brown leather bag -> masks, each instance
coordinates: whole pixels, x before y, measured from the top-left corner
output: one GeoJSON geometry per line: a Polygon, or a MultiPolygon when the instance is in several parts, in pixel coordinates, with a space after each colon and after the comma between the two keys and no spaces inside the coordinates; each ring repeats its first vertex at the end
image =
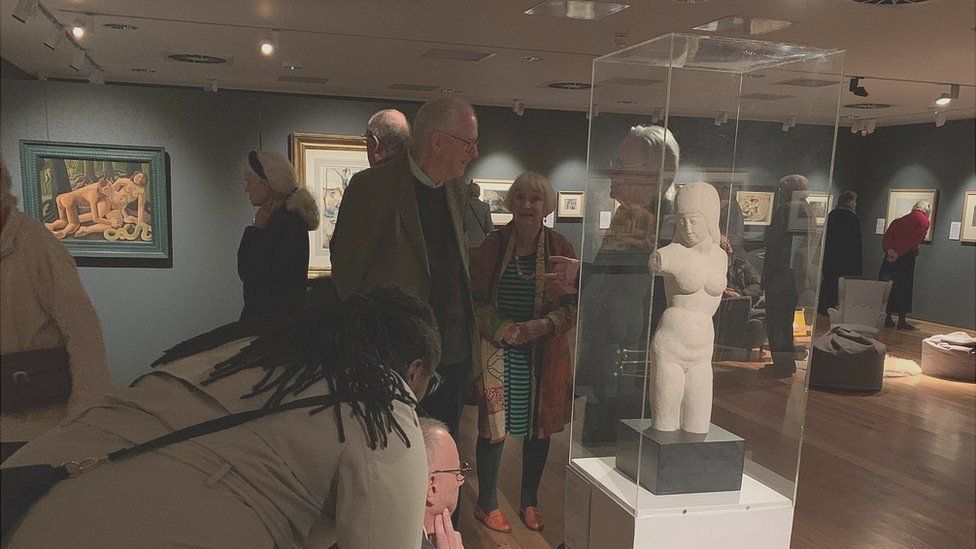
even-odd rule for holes
{"type": "Polygon", "coordinates": [[[5,354],[0,357],[0,412],[5,413],[14,413],[41,407],[67,403],[71,390],[71,380],[67,350],[63,347],[52,348],[5,354]]]}

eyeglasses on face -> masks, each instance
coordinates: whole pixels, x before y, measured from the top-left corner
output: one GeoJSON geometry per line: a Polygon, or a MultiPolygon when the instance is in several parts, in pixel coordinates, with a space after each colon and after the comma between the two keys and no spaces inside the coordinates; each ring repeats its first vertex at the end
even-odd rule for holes
{"type": "Polygon", "coordinates": [[[467,477],[471,476],[473,470],[469,463],[465,461],[462,461],[458,469],[440,470],[431,471],[431,474],[455,474],[458,484],[463,484],[467,477]]]}
{"type": "Polygon", "coordinates": [[[437,132],[452,138],[464,144],[466,151],[470,152],[477,148],[479,140],[477,138],[473,140],[467,140],[460,137],[454,135],[450,133],[439,130],[435,130],[437,132]]]}
{"type": "Polygon", "coordinates": [[[432,394],[443,385],[443,377],[438,371],[434,371],[428,383],[426,395],[430,395],[432,394]]]}

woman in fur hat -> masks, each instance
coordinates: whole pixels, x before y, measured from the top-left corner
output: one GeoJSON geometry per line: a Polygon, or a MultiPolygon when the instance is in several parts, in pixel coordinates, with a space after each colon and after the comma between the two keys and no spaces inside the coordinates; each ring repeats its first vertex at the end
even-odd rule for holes
{"type": "Polygon", "coordinates": [[[307,189],[298,186],[296,173],[290,161],[279,153],[250,151],[245,172],[245,190],[252,205],[258,207],[252,224],[245,229],[238,251],[238,272],[243,284],[244,304],[241,319],[264,315],[291,315],[299,313],[304,301],[309,255],[309,232],[318,228],[319,216],[315,201],[307,189]]]}

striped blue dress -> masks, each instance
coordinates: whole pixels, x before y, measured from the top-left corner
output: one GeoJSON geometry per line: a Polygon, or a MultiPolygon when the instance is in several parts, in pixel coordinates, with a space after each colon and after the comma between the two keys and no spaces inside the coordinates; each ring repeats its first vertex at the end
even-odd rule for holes
{"type": "MultiPolygon", "coordinates": [[[[505,389],[506,421],[506,433],[511,436],[528,437],[531,433],[530,423],[531,417],[530,405],[531,395],[532,345],[525,345],[520,347],[506,348],[504,357],[505,367],[504,385],[505,389]]],[[[525,322],[533,317],[535,280],[523,280],[516,271],[515,261],[519,261],[519,267],[524,275],[529,276],[534,274],[536,261],[535,254],[514,258],[508,265],[499,282],[498,297],[498,308],[504,315],[517,322],[525,322]]]]}

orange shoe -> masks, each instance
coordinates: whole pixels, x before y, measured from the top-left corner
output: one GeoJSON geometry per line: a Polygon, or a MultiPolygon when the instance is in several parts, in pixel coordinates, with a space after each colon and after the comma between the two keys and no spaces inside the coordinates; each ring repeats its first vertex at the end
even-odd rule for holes
{"type": "Polygon", "coordinates": [[[487,514],[476,505],[474,516],[477,520],[493,531],[504,533],[511,533],[511,526],[507,518],[501,510],[496,508],[487,514]]]}
{"type": "Polygon", "coordinates": [[[537,506],[528,506],[520,511],[520,517],[522,521],[529,530],[536,531],[542,531],[544,527],[544,522],[543,517],[537,506]]]}

